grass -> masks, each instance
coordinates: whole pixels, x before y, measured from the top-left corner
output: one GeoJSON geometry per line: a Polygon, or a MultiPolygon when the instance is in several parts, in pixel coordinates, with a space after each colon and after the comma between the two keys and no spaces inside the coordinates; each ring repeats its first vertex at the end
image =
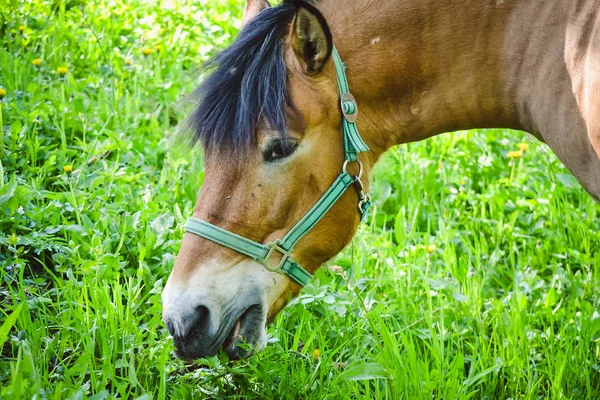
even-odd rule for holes
{"type": "Polygon", "coordinates": [[[162,324],[160,294],[177,253],[185,219],[190,215],[203,174],[201,152],[178,145],[172,134],[189,110],[181,100],[198,82],[197,66],[236,35],[243,4],[238,1],[147,1],[9,0],[0,11],[0,88],[5,90],[0,106],[0,399],[217,398],[288,398],[591,399],[600,397],[600,209],[547,149],[519,132],[499,130],[455,133],[392,149],[377,167],[373,191],[375,206],[351,245],[325,268],[269,328],[270,344],[266,351],[251,359],[232,363],[219,356],[187,365],[172,357],[172,345],[162,324]],[[523,141],[530,147],[521,154],[513,153],[523,141]]]}

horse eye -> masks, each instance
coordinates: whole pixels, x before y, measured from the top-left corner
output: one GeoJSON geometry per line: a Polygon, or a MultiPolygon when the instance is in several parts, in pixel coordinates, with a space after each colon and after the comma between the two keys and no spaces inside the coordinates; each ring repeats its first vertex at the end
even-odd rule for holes
{"type": "Polygon", "coordinates": [[[264,160],[267,162],[271,162],[283,159],[289,157],[296,150],[298,146],[298,142],[294,140],[286,139],[280,139],[272,142],[266,149],[263,153],[264,160]]]}

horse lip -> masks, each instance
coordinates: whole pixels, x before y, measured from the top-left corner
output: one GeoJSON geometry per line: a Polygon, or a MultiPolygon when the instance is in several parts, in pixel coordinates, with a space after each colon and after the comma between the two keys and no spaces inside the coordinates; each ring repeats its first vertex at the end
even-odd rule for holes
{"type": "Polygon", "coordinates": [[[250,324],[249,317],[253,314],[260,313],[260,304],[249,306],[234,323],[232,326],[226,339],[222,346],[223,351],[228,355],[230,359],[235,360],[247,357],[252,354],[252,351],[248,351],[240,347],[239,344],[245,341],[248,345],[254,345],[251,340],[254,338],[255,334],[251,329],[254,327],[248,325],[250,324]]]}
{"type": "Polygon", "coordinates": [[[234,324],[230,331],[230,332],[222,346],[225,350],[226,349],[232,344],[238,342],[241,337],[240,338],[241,325],[241,321],[242,317],[240,317],[234,324]]]}

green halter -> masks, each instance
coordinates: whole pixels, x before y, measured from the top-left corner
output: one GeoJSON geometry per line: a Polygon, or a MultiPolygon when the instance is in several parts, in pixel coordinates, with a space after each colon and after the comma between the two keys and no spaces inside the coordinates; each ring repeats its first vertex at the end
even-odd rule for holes
{"type": "Polygon", "coordinates": [[[322,218],[345,192],[348,187],[355,184],[359,197],[358,208],[363,220],[371,204],[370,195],[364,192],[361,179],[362,175],[362,164],[358,158],[358,154],[369,150],[368,146],[363,141],[356,126],[356,121],[358,114],[358,107],[355,99],[350,92],[345,71],[345,66],[334,46],[331,54],[336,68],[343,120],[343,129],[345,160],[340,174],[319,200],[297,224],[287,233],[283,239],[264,244],[259,243],[223,229],[197,218],[189,218],[185,226],[186,231],[234,250],[262,263],[267,270],[287,275],[300,286],[304,286],[310,282],[312,275],[292,259],[292,251],[299,240],[307,234],[322,218]],[[352,163],[357,163],[359,168],[359,175],[351,176],[347,171],[347,166],[352,163]],[[271,260],[276,252],[281,256],[277,264],[272,264],[271,260]]]}

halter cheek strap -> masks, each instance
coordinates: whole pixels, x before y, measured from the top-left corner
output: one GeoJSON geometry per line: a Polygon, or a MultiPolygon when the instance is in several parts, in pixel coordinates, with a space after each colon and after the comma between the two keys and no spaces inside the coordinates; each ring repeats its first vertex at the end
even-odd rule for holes
{"type": "Polygon", "coordinates": [[[355,185],[359,196],[358,209],[363,220],[371,204],[370,195],[364,192],[362,181],[362,164],[358,158],[358,154],[370,150],[359,134],[356,124],[358,113],[358,107],[356,101],[350,92],[343,63],[336,48],[333,47],[332,56],[336,68],[343,120],[343,130],[345,161],[340,174],[319,200],[308,212],[282,239],[265,244],[259,243],[196,218],[189,218],[185,226],[186,231],[229,248],[247,256],[263,264],[267,270],[284,274],[302,287],[310,282],[312,275],[293,260],[292,253],[294,247],[324,216],[345,192],[348,187],[355,185]],[[353,176],[348,173],[347,166],[352,163],[358,163],[359,171],[358,175],[353,176]]]}

